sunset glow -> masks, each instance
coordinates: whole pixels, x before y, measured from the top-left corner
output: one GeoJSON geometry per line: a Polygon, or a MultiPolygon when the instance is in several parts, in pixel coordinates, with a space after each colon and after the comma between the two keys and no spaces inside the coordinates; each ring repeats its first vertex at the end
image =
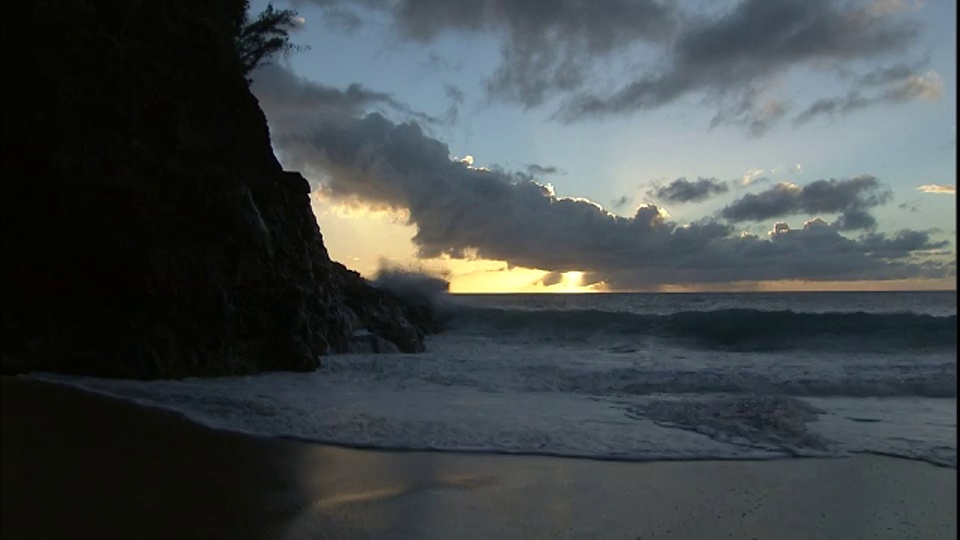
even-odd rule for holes
{"type": "Polygon", "coordinates": [[[384,263],[443,276],[458,292],[528,292],[956,289],[956,54],[956,3],[885,3],[885,9],[863,11],[854,4],[829,0],[815,3],[733,2],[706,11],[700,3],[674,3],[655,24],[635,13],[607,9],[603,5],[559,4],[551,11],[503,9],[498,2],[476,12],[476,25],[427,11],[391,11],[379,3],[348,3],[352,25],[343,28],[327,3],[300,3],[296,39],[310,48],[254,72],[252,88],[265,112],[276,152],[284,168],[301,172],[312,185],[314,209],[330,256],[371,277],[384,263]]]}

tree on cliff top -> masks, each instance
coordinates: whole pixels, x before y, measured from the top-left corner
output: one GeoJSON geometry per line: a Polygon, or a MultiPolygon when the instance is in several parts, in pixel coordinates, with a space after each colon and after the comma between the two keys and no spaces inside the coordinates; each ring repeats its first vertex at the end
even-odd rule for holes
{"type": "Polygon", "coordinates": [[[235,33],[235,42],[239,53],[244,75],[247,75],[257,67],[268,63],[268,59],[278,53],[284,55],[305,49],[305,47],[292,44],[289,35],[290,31],[297,26],[298,14],[292,10],[277,10],[270,4],[259,14],[255,20],[250,21],[249,0],[243,0],[243,14],[237,22],[235,33]]]}

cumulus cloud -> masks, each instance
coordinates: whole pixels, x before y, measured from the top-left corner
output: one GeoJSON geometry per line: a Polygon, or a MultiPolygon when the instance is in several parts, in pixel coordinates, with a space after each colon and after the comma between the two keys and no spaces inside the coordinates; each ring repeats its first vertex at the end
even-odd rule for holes
{"type": "Polygon", "coordinates": [[[841,214],[835,226],[842,230],[855,230],[870,229],[876,226],[876,221],[866,210],[888,203],[892,195],[889,189],[885,188],[875,176],[863,175],[848,179],[817,180],[801,187],[784,181],[762,192],[746,194],[721,210],[720,216],[733,222],[752,221],[762,221],[772,218],[805,214],[837,213],[841,214]]]}
{"type": "Polygon", "coordinates": [[[699,178],[693,181],[688,180],[683,176],[664,186],[657,187],[648,191],[648,195],[660,201],[677,203],[696,202],[701,202],[715,195],[726,193],[729,189],[728,184],[715,178],[699,178]]]}
{"type": "MultiPolygon", "coordinates": [[[[610,286],[627,288],[666,283],[699,283],[778,279],[886,279],[942,276],[953,269],[949,265],[919,264],[913,253],[943,245],[931,240],[928,232],[912,231],[893,237],[877,234],[853,240],[840,235],[835,227],[806,227],[764,238],[740,234],[728,223],[707,219],[682,224],[671,221],[665,210],[653,204],[643,204],[627,217],[612,214],[588,199],[559,196],[551,186],[530,179],[528,174],[475,167],[471,161],[453,158],[447,146],[426,134],[415,121],[394,121],[377,112],[357,113],[357,102],[338,95],[330,101],[343,104],[345,110],[334,112],[322,108],[310,114],[288,114],[286,110],[266,107],[274,144],[286,165],[314,179],[326,196],[347,200],[358,200],[374,207],[404,211],[417,232],[412,239],[420,257],[480,258],[505,261],[511,265],[558,272],[585,271],[584,285],[604,281],[610,286]]],[[[882,196],[865,187],[853,190],[860,205],[849,203],[844,208],[868,208],[872,197],[882,196]]],[[[327,94],[301,80],[285,79],[306,96],[327,94]]],[[[262,92],[278,90],[275,85],[254,85],[262,102],[274,103],[277,99],[262,92]]],[[[827,181],[833,197],[852,188],[838,188],[827,181]]],[[[387,98],[373,93],[368,104],[377,105],[387,98]]],[[[802,200],[819,200],[814,190],[802,200]]]]}
{"type": "Polygon", "coordinates": [[[917,190],[925,193],[946,194],[951,195],[955,195],[956,191],[956,187],[954,185],[926,184],[918,187],[917,190]]]}

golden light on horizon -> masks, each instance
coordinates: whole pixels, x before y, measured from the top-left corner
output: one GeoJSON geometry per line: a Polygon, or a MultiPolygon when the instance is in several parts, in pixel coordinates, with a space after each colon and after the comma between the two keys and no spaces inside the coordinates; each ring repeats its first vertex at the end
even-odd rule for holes
{"type": "Polygon", "coordinates": [[[562,274],[562,279],[561,283],[563,287],[563,292],[578,292],[582,287],[582,279],[585,272],[577,271],[570,271],[562,274]]]}
{"type": "Polygon", "coordinates": [[[650,284],[645,287],[620,287],[602,281],[584,285],[585,271],[570,271],[559,274],[542,269],[514,266],[505,261],[479,258],[459,259],[444,257],[433,259],[418,259],[416,247],[411,240],[417,231],[415,226],[407,222],[407,216],[400,212],[356,206],[349,203],[334,204],[318,195],[311,198],[315,215],[322,231],[326,248],[333,259],[344,263],[366,277],[373,277],[384,261],[403,267],[422,268],[444,276],[450,283],[450,292],[455,294],[651,292],[737,292],[752,291],[775,292],[802,291],[859,291],[956,290],[956,276],[932,279],[829,281],[786,280],[743,282],[675,284],[650,284]]]}

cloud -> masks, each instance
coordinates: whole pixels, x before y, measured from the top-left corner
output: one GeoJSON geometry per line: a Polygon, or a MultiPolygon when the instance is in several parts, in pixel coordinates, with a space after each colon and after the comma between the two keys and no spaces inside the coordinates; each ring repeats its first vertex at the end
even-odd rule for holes
{"type": "Polygon", "coordinates": [[[917,190],[926,193],[945,194],[952,195],[956,195],[956,187],[953,185],[928,184],[926,185],[922,185],[917,188],[917,190]]]}
{"type": "Polygon", "coordinates": [[[915,201],[906,201],[898,205],[898,208],[913,213],[919,213],[920,211],[919,205],[919,201],[913,200],[915,201]]]}
{"type": "Polygon", "coordinates": [[[775,174],[796,175],[803,174],[803,168],[801,164],[797,163],[795,165],[789,166],[780,165],[771,170],[771,174],[775,174]]]}
{"type": "Polygon", "coordinates": [[[721,113],[715,122],[734,120],[763,130],[783,112],[783,104],[776,101],[757,103],[763,88],[776,77],[796,67],[814,67],[858,62],[901,52],[916,39],[917,26],[909,20],[894,16],[888,11],[875,11],[856,3],[846,3],[827,0],[743,0],[731,11],[719,17],[690,17],[670,49],[663,72],[643,75],[612,94],[604,95],[586,93],[569,100],[562,109],[560,118],[570,121],[586,117],[619,114],[663,106],[689,93],[699,91],[721,103],[721,113]],[[726,113],[722,105],[732,103],[726,113]]]}
{"type": "Polygon", "coordinates": [[[904,72],[905,67],[901,65],[865,77],[868,81],[845,95],[817,100],[793,119],[795,127],[804,124],[818,116],[837,117],[872,106],[887,103],[898,103],[916,99],[931,101],[940,99],[943,91],[942,78],[934,70],[921,75],[904,72]],[[886,85],[883,90],[872,95],[862,95],[862,86],[872,86],[875,85],[886,85]]]}
{"type": "Polygon", "coordinates": [[[943,91],[943,84],[942,79],[938,73],[934,71],[929,71],[921,75],[912,75],[888,89],[882,95],[882,99],[889,101],[903,101],[914,98],[929,101],[933,101],[941,99],[943,91]]]}
{"type": "Polygon", "coordinates": [[[898,83],[913,76],[920,65],[902,62],[889,66],[885,66],[877,68],[856,78],[859,86],[867,87],[884,86],[893,83],[898,83]]]}
{"type": "Polygon", "coordinates": [[[676,23],[676,14],[670,5],[656,0],[603,0],[591,2],[557,2],[550,0],[518,2],[506,0],[397,0],[393,6],[394,23],[402,36],[417,42],[429,42],[446,33],[493,34],[501,38],[501,63],[486,82],[487,92],[492,96],[520,103],[527,107],[537,106],[557,91],[569,91],[580,87],[586,79],[592,59],[636,43],[666,41],[676,23]]]}
{"type": "Polygon", "coordinates": [[[553,94],[578,89],[588,79],[591,63],[598,57],[622,50],[639,43],[667,42],[677,24],[678,14],[671,3],[658,0],[597,0],[590,2],[558,2],[551,0],[531,0],[520,2],[509,0],[299,0],[299,4],[312,4],[326,11],[337,10],[348,4],[392,15],[394,28],[400,37],[418,43],[430,43],[449,33],[492,35],[502,40],[500,64],[486,80],[486,90],[490,96],[520,103],[527,107],[537,106],[553,94]]]}
{"type": "MultiPolygon", "coordinates": [[[[602,281],[617,289],[661,284],[700,283],[779,279],[891,279],[942,276],[956,269],[945,263],[921,263],[916,253],[944,245],[931,240],[927,231],[910,231],[890,237],[878,233],[853,240],[840,235],[834,226],[810,226],[764,238],[740,234],[729,224],[709,218],[682,224],[671,221],[666,212],[656,205],[643,204],[628,217],[614,215],[588,199],[559,196],[550,185],[533,181],[524,173],[485,169],[452,157],[448,146],[426,134],[416,121],[396,122],[379,113],[357,113],[357,100],[343,99],[346,92],[329,101],[343,104],[344,111],[297,114],[266,106],[273,142],[286,165],[313,179],[326,197],[364,202],[374,208],[402,210],[417,230],[412,240],[422,259],[442,256],[506,261],[510,265],[557,272],[584,271],[584,285],[602,281]]],[[[312,88],[303,80],[285,79],[297,87],[279,92],[327,95],[328,87],[312,88]]],[[[861,187],[846,208],[870,207],[871,190],[861,187]]],[[[277,98],[261,92],[282,90],[274,85],[254,86],[263,103],[275,103],[277,98]]],[[[372,106],[381,103],[385,96],[364,93],[372,106]]],[[[847,192],[836,188],[832,196],[847,192]]]]}
{"type": "Polygon", "coordinates": [[[444,85],[445,95],[450,102],[450,104],[444,116],[444,119],[447,124],[455,124],[459,116],[459,107],[464,103],[465,97],[464,93],[456,85],[450,84],[444,85]]]}
{"type": "Polygon", "coordinates": [[[722,124],[739,126],[745,129],[747,133],[755,137],[763,135],[779,121],[786,113],[786,103],[780,100],[774,99],[762,100],[762,90],[755,88],[751,88],[738,96],[732,103],[720,101],[720,108],[711,121],[710,127],[714,128],[722,124]]]}
{"type": "Polygon", "coordinates": [[[427,57],[427,59],[418,63],[422,68],[433,71],[454,71],[454,72],[462,70],[463,66],[462,62],[452,62],[443,56],[435,52],[430,52],[427,57]]]}
{"type": "MultiPolygon", "coordinates": [[[[388,15],[398,38],[421,44],[434,43],[449,34],[488,36],[500,41],[500,62],[483,84],[488,97],[533,108],[557,96],[564,98],[552,118],[566,122],[639,112],[664,106],[692,93],[717,110],[710,125],[736,125],[755,137],[764,134],[787,115],[790,103],[770,94],[772,88],[786,81],[785,73],[808,68],[828,74],[844,74],[853,66],[875,69],[856,80],[848,96],[824,97],[807,108],[827,112],[830,101],[837,101],[832,110],[849,112],[873,104],[918,98],[927,99],[938,92],[935,82],[915,72],[919,64],[900,61],[888,67],[875,67],[876,62],[904,57],[915,43],[920,30],[913,12],[902,2],[866,0],[744,0],[726,3],[719,13],[711,2],[707,8],[663,0],[527,1],[493,0],[299,0],[294,3],[318,5],[331,21],[342,19],[344,28],[356,28],[358,13],[388,15]],[[905,85],[863,97],[863,88],[906,81],[905,85]],[[654,60],[640,69],[635,62],[642,52],[652,52],[654,60]],[[627,79],[610,79],[613,72],[624,72],[627,79]]],[[[430,64],[445,65],[441,58],[433,55],[430,64]]]]}
{"type": "Polygon", "coordinates": [[[412,109],[388,93],[374,91],[358,84],[351,84],[344,90],[312,82],[299,77],[283,66],[272,64],[260,66],[252,74],[252,89],[260,101],[260,105],[273,122],[302,121],[292,117],[305,117],[301,120],[333,116],[353,116],[372,109],[385,111],[389,110],[427,124],[436,124],[438,120],[430,116],[412,109]]]}
{"type": "Polygon", "coordinates": [[[446,84],[444,88],[446,97],[456,104],[463,104],[465,99],[463,91],[456,86],[451,84],[446,84]]]}
{"type": "Polygon", "coordinates": [[[532,175],[541,176],[552,174],[556,174],[559,170],[554,166],[543,166],[536,164],[529,164],[526,168],[527,172],[532,175]]]}
{"type": "Polygon", "coordinates": [[[258,68],[252,75],[252,89],[258,97],[262,107],[275,117],[285,112],[297,115],[307,113],[315,114],[320,113],[350,115],[355,115],[375,105],[380,105],[401,109],[406,108],[387,93],[374,91],[355,83],[344,90],[306,81],[282,66],[270,64],[258,68]]]}
{"type": "Polygon", "coordinates": [[[633,201],[633,198],[626,195],[624,195],[611,202],[611,206],[616,209],[621,209],[625,207],[625,206],[633,201]]]}
{"type": "Polygon", "coordinates": [[[837,229],[842,231],[859,230],[871,230],[876,228],[877,224],[876,220],[870,213],[863,209],[859,208],[852,208],[844,211],[833,224],[837,229]]]}
{"type": "Polygon", "coordinates": [[[346,9],[331,8],[324,11],[323,16],[324,25],[331,29],[343,31],[347,33],[353,33],[361,27],[363,22],[360,16],[354,12],[346,9]]]}
{"type": "Polygon", "coordinates": [[[760,176],[767,170],[761,168],[753,168],[745,172],[742,176],[735,180],[735,186],[739,188],[745,188],[751,185],[758,184],[764,182],[769,181],[769,178],[760,176]]]}
{"type": "Polygon", "coordinates": [[[655,188],[648,191],[648,195],[660,201],[677,203],[696,202],[704,201],[714,195],[726,193],[729,189],[728,183],[712,178],[699,178],[693,182],[682,177],[673,181],[668,185],[655,188]]]}
{"type": "Polygon", "coordinates": [[[540,284],[546,286],[556,285],[563,282],[563,273],[559,272],[548,272],[537,282],[540,284]]]}
{"type": "Polygon", "coordinates": [[[890,190],[882,186],[875,176],[863,175],[848,179],[817,180],[804,186],[782,182],[762,192],[746,194],[721,210],[720,216],[733,222],[760,221],[778,217],[806,214],[837,213],[842,214],[836,225],[840,230],[870,229],[876,225],[875,219],[867,213],[868,209],[888,203],[892,196],[890,190]]]}

